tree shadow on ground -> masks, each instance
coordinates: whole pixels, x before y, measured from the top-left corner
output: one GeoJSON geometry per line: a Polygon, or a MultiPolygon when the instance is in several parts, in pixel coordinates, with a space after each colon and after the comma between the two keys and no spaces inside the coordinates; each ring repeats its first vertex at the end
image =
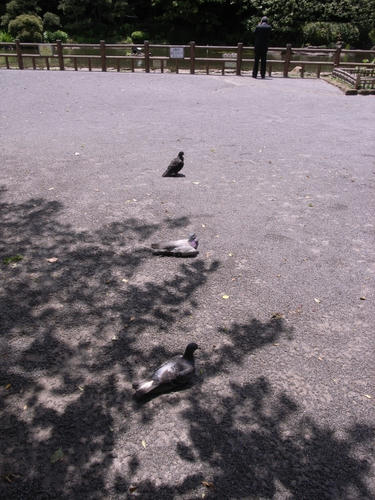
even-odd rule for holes
{"type": "MultiPolygon", "coordinates": [[[[179,482],[157,486],[151,480],[135,481],[130,473],[126,478],[118,475],[115,482],[118,495],[133,487],[140,498],[155,499],[200,498],[254,498],[340,499],[344,498],[363,499],[372,499],[374,494],[367,482],[371,472],[368,457],[372,455],[374,447],[375,427],[359,424],[346,429],[344,437],[337,437],[330,427],[320,425],[307,415],[303,415],[297,403],[284,392],[274,392],[267,378],[260,377],[252,383],[240,384],[230,382],[226,395],[213,398],[202,391],[189,393],[189,408],[183,411],[182,416],[184,423],[189,430],[189,442],[181,440],[177,443],[176,454],[188,465],[200,464],[201,472],[189,475],[179,482]]],[[[134,463],[139,465],[135,456],[134,463]]]]}
{"type": "Polygon", "coordinates": [[[149,224],[135,218],[109,224],[94,231],[77,231],[63,220],[63,204],[36,198],[18,203],[0,202],[0,262],[3,284],[0,294],[0,346],[3,363],[0,369],[0,384],[3,394],[1,402],[1,427],[6,434],[0,452],[3,458],[0,487],[3,498],[91,498],[102,495],[106,489],[105,474],[112,460],[114,421],[126,405],[131,403],[133,368],[138,363],[147,366],[151,359],[172,355],[167,349],[149,347],[143,334],[152,328],[154,337],[160,336],[161,345],[164,330],[198,306],[194,294],[218,268],[218,261],[207,264],[200,260],[179,263],[171,278],[153,279],[150,275],[137,280],[139,270],[148,259],[153,258],[143,243],[163,228],[171,229],[184,228],[190,223],[188,218],[167,219],[161,224],[149,224]],[[20,255],[20,260],[11,263],[3,259],[20,255]]]}
{"type": "MultiPolygon", "coordinates": [[[[167,329],[199,307],[196,291],[210,283],[210,277],[219,269],[219,261],[208,263],[200,260],[178,263],[177,271],[156,280],[146,274],[139,282],[136,278],[151,255],[140,245],[160,230],[161,224],[148,224],[138,219],[128,219],[90,231],[76,231],[62,220],[63,206],[55,201],[32,199],[21,203],[0,203],[0,259],[21,254],[22,261],[1,265],[3,285],[0,291],[0,346],[2,363],[0,369],[0,425],[5,437],[0,444],[1,462],[0,493],[2,498],[127,498],[130,494],[145,498],[195,498],[203,493],[213,498],[272,498],[281,488],[294,498],[371,498],[365,482],[369,467],[365,459],[356,457],[357,450],[368,453],[374,430],[363,425],[348,429],[346,438],[338,439],[331,429],[320,426],[310,418],[301,416],[297,403],[286,393],[273,393],[270,383],[262,377],[251,383],[225,382],[234,369],[244,369],[248,356],[254,351],[292,333],[282,320],[275,318],[264,324],[255,318],[218,330],[223,341],[212,354],[203,353],[204,374],[198,374],[195,389],[166,395],[140,408],[133,405],[131,383],[138,366],[156,366],[174,353],[162,345],[167,329]],[[144,461],[136,452],[128,464],[121,464],[126,473],[109,474],[115,459],[116,441],[120,435],[131,441],[133,437],[132,420],[123,418],[124,410],[140,425],[157,418],[162,407],[168,411],[181,399],[185,406],[175,417],[177,424],[188,430],[188,441],[179,440],[172,456],[198,468],[162,485],[136,477],[144,461]],[[211,394],[204,386],[220,376],[221,391],[211,394]],[[205,489],[200,483],[203,479],[213,482],[213,488],[205,489]],[[134,481],[137,489],[129,490],[134,481]]],[[[189,226],[187,217],[162,222],[171,229],[189,226]]],[[[182,331],[177,341],[185,346],[187,333],[182,331]]]]}

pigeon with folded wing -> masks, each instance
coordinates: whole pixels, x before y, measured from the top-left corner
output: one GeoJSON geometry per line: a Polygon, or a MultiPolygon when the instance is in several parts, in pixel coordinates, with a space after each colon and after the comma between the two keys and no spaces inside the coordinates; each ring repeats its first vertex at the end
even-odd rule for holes
{"type": "Polygon", "coordinates": [[[160,387],[178,386],[188,383],[191,379],[195,372],[195,366],[194,353],[198,346],[196,343],[190,343],[187,346],[183,355],[179,355],[174,357],[163,364],[148,378],[136,383],[132,383],[135,390],[134,396],[138,399],[160,387]]]}
{"type": "Polygon", "coordinates": [[[198,240],[194,232],[188,239],[184,239],[172,241],[167,241],[156,243],[151,244],[152,251],[154,255],[166,255],[184,257],[193,257],[199,254],[198,247],[198,240]]]}
{"type": "Polygon", "coordinates": [[[177,175],[183,167],[184,165],[184,151],[183,153],[182,151],[178,153],[178,156],[171,161],[167,169],[162,175],[164,177],[172,177],[177,175]]]}

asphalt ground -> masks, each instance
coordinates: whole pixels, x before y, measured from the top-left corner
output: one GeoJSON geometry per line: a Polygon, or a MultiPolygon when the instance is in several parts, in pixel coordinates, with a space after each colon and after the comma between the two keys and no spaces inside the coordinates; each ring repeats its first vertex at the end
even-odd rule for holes
{"type": "Polygon", "coordinates": [[[253,79],[248,77],[28,71],[0,71],[0,188],[0,322],[1,498],[99,499],[103,498],[182,499],[214,498],[219,499],[371,499],[375,496],[374,452],[375,418],[374,320],[375,228],[375,99],[371,96],[345,96],[336,88],[316,79],[253,79]],[[198,342],[196,378],[192,386],[135,403],[131,383],[193,341],[198,342]],[[200,255],[194,260],[152,256],[148,248],[153,240],[186,237],[193,231],[198,235],[200,255]],[[161,174],[180,150],[185,152],[184,178],[161,178],[161,174]]]}

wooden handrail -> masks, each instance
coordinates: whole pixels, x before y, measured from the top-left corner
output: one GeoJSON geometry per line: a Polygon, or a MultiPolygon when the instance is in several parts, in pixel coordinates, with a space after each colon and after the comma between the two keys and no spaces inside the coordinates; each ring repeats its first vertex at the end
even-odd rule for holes
{"type": "MultiPolygon", "coordinates": [[[[69,67],[78,70],[78,59],[87,60],[89,72],[92,70],[92,60],[102,60],[98,67],[103,71],[108,71],[108,61],[112,60],[109,69],[114,70],[129,69],[129,65],[121,66],[121,59],[131,62],[130,66],[133,73],[136,69],[135,62],[142,61],[143,64],[136,66],[148,73],[154,68],[153,63],[159,62],[157,67],[164,73],[165,62],[173,60],[170,54],[162,56],[152,55],[152,49],[162,48],[167,50],[171,48],[183,48],[185,53],[183,58],[174,59],[174,66],[177,74],[181,68],[181,61],[184,61],[184,70],[188,70],[192,74],[197,73],[196,64],[200,63],[199,72],[204,64],[207,75],[210,71],[210,63],[215,63],[216,68],[225,74],[225,69],[233,71],[240,76],[244,65],[252,64],[254,60],[252,52],[255,48],[238,42],[237,46],[217,45],[198,45],[193,41],[188,44],[150,44],[147,40],[142,44],[106,44],[103,40],[96,44],[90,43],[77,44],[73,43],[63,43],[58,40],[54,43],[42,44],[38,43],[22,42],[18,40],[14,42],[0,42],[0,47],[9,47],[11,52],[1,52],[0,57],[4,58],[6,68],[10,70],[10,61],[16,59],[18,68],[24,69],[24,59],[32,61],[33,70],[36,68],[36,59],[41,59],[45,61],[45,68],[50,69],[50,62],[54,60],[53,67],[56,68],[55,60],[58,60],[57,69],[63,70],[69,67]],[[63,51],[66,49],[81,49],[84,48],[96,49],[97,54],[70,54],[63,51]],[[44,45],[54,48],[51,55],[44,54],[39,48],[44,45]],[[36,53],[22,53],[22,47],[38,47],[36,53]],[[227,52],[227,54],[216,54],[216,57],[209,57],[212,50],[227,52]],[[141,47],[140,53],[134,54],[129,51],[135,47],[141,47]],[[116,54],[108,54],[108,49],[112,49],[116,54]],[[198,48],[202,53],[197,52],[198,48]]],[[[353,66],[374,68],[375,64],[367,63],[341,62],[341,54],[375,54],[375,50],[343,49],[339,44],[334,48],[293,47],[289,44],[285,47],[269,47],[269,52],[281,52],[281,59],[268,59],[268,71],[271,75],[272,65],[283,65],[283,76],[287,77],[292,65],[301,66],[300,77],[304,77],[305,69],[312,66],[317,66],[316,74],[319,79],[323,66],[334,67],[342,66],[347,67],[353,66]],[[328,54],[327,60],[320,59],[311,61],[293,59],[294,54],[320,53],[328,54]]]]}

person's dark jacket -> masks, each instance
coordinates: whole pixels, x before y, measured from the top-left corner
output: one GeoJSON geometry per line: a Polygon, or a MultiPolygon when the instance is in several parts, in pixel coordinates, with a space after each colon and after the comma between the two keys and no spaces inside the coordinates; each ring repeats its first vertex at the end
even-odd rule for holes
{"type": "Polygon", "coordinates": [[[267,51],[268,47],[268,43],[271,31],[271,27],[268,23],[264,22],[258,24],[255,30],[255,50],[258,51],[267,51]]]}

